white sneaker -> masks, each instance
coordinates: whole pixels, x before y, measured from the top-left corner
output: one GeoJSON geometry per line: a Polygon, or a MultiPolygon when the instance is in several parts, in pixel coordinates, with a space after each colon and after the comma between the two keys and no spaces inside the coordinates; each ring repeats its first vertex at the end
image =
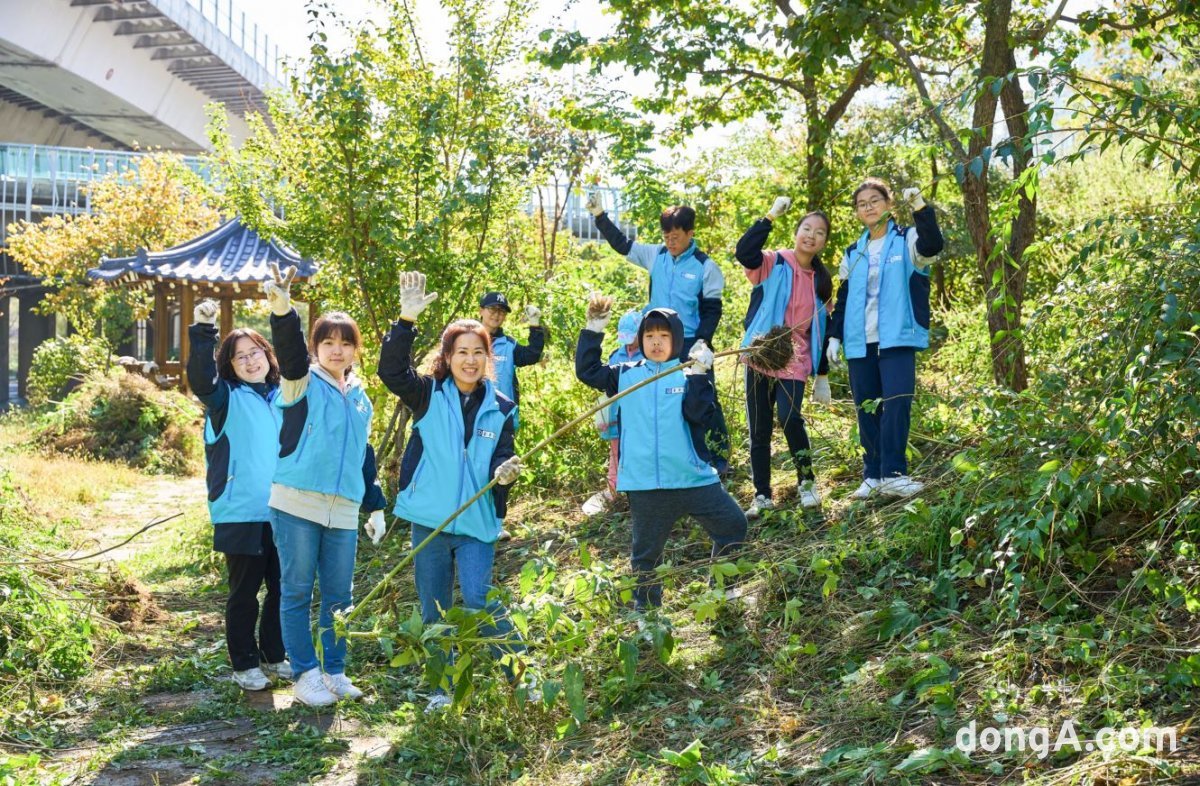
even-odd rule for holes
{"type": "Polygon", "coordinates": [[[855,499],[867,499],[880,488],[882,481],[878,479],[866,478],[862,483],[850,496],[855,499]]]}
{"type": "Polygon", "coordinates": [[[296,700],[303,704],[316,707],[333,705],[337,701],[337,697],[327,686],[319,668],[313,668],[300,675],[293,688],[293,694],[296,700]]]}
{"type": "Polygon", "coordinates": [[[769,498],[761,494],[755,496],[750,506],[745,511],[746,519],[757,519],[762,511],[773,509],[774,505],[773,501],[769,498]]]}
{"type": "Polygon", "coordinates": [[[244,690],[249,691],[258,691],[266,689],[270,685],[270,681],[260,668],[255,667],[241,671],[235,671],[233,674],[233,681],[244,690]]]}
{"type": "Polygon", "coordinates": [[[510,532],[506,528],[502,527],[498,532],[497,541],[506,541],[511,540],[512,536],[510,532]]]}
{"type": "Polygon", "coordinates": [[[799,499],[800,497],[800,503],[803,508],[815,508],[821,506],[821,498],[815,487],[815,482],[811,481],[806,481],[801,485],[799,499]]]}
{"type": "Polygon", "coordinates": [[[261,669],[267,677],[276,680],[282,680],[291,681],[294,675],[289,661],[285,659],[277,663],[272,663],[262,662],[261,669]]]}
{"type": "Polygon", "coordinates": [[[354,685],[350,679],[343,673],[337,674],[323,674],[325,686],[335,695],[340,699],[344,699],[356,700],[360,698],[364,695],[363,691],[354,685]]]}
{"type": "Polygon", "coordinates": [[[441,711],[452,704],[452,700],[445,693],[439,691],[431,696],[424,711],[427,714],[441,711]]]}
{"type": "Polygon", "coordinates": [[[583,504],[581,509],[584,514],[590,516],[601,514],[607,510],[614,500],[613,496],[610,490],[606,488],[605,489],[592,495],[583,504]]]}
{"type": "Polygon", "coordinates": [[[892,497],[901,498],[905,498],[910,497],[919,493],[923,490],[924,484],[918,481],[914,480],[909,476],[905,475],[884,479],[878,489],[884,494],[892,497]]]}

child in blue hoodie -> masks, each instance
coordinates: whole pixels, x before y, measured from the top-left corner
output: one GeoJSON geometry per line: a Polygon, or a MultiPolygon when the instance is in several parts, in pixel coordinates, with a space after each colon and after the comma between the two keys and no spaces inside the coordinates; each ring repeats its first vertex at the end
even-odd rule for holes
{"type": "MultiPolygon", "coordinates": [[[[401,464],[395,515],[412,523],[412,546],[424,542],[445,519],[495,477],[499,483],[463,512],[414,557],[415,581],[425,624],[435,623],[452,607],[455,573],[467,608],[487,610],[493,622],[481,628],[481,635],[494,639],[511,638],[513,644],[492,650],[498,655],[523,649],[502,604],[487,599],[491,590],[495,545],[506,510],[508,489],[523,469],[513,447],[516,404],[504,395],[490,377],[493,370],[491,336],[483,323],[466,319],[454,321],[443,331],[432,375],[422,375],[412,366],[411,353],[417,318],[438,294],[425,292],[425,274],[407,271],[401,277],[401,315],[384,341],[378,365],[379,379],[412,410],[413,427],[401,464]]],[[[449,703],[449,698],[439,688],[426,710],[436,710],[449,703]]]]}
{"type": "MultiPolygon", "coordinates": [[[[697,341],[687,357],[697,363],[668,375],[627,395],[615,404],[620,438],[617,489],[628,494],[633,522],[631,562],[639,580],[633,598],[638,609],[661,606],[662,588],[655,575],[673,525],[683,516],[692,515],[713,539],[712,557],[728,554],[744,541],[747,530],[746,516],[722,485],[705,446],[704,431],[715,411],[715,391],[708,375],[714,355],[703,341],[697,341]]],[[[679,366],[684,338],[683,324],[672,308],[651,308],[637,329],[643,361],[609,366],[601,361],[603,333],[611,314],[612,299],[593,294],[588,307],[588,322],[578,338],[575,373],[580,381],[611,396],[668,369],[679,366]]]]}
{"type": "Polygon", "coordinates": [[[280,565],[269,522],[268,498],[277,460],[280,410],[272,404],[279,390],[280,370],[273,349],[266,339],[252,329],[234,329],[218,343],[218,305],[207,300],[194,307],[194,322],[189,329],[191,351],[187,363],[188,385],[205,407],[204,435],[209,512],[213,527],[213,549],[225,555],[230,590],[225,609],[225,631],[234,682],[245,691],[264,690],[272,678],[292,679],[291,667],[286,659],[280,623],[280,565]],[[258,592],[265,583],[266,595],[260,612],[258,592]]]}
{"type": "Polygon", "coordinates": [[[371,514],[365,529],[377,545],[385,532],[383,494],[376,481],[375,455],[368,442],[373,408],[362,381],[352,371],[363,341],[355,321],[343,312],[324,313],[315,323],[307,346],[299,316],[291,306],[289,290],[294,268],[282,277],[274,267],[274,279],[262,283],[270,307],[272,340],[279,356],[282,383],[275,403],[282,411],[278,461],[269,497],[270,520],[281,563],[281,623],[284,641],[297,677],[293,692],[297,701],[312,706],[326,706],[342,698],[356,699],[364,695],[345,674],[347,642],[333,631],[333,614],[350,608],[360,512],[371,514]],[[319,658],[313,643],[311,609],[315,582],[320,581],[319,633],[323,647],[319,658]]]}

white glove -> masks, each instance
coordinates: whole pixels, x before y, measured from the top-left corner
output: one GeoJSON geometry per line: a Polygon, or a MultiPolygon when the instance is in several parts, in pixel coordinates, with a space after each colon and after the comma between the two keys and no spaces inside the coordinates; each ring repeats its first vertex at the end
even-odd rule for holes
{"type": "Polygon", "coordinates": [[[839,362],[838,354],[841,348],[841,340],[834,338],[830,338],[828,344],[826,356],[828,361],[831,366],[837,365],[839,362]]]}
{"type": "Polygon", "coordinates": [[[818,375],[815,379],[813,390],[813,400],[817,403],[825,405],[831,404],[831,391],[827,376],[823,375],[818,375]]]}
{"type": "Polygon", "coordinates": [[[689,361],[694,361],[694,364],[685,369],[685,375],[690,375],[707,374],[714,362],[714,356],[713,352],[702,339],[698,339],[689,352],[688,357],[689,361]]]}
{"type": "Polygon", "coordinates": [[[519,456],[513,456],[497,467],[494,473],[494,477],[500,485],[509,485],[515,481],[519,476],[523,469],[523,465],[519,456]]]}
{"type": "Polygon", "coordinates": [[[216,326],[219,313],[219,304],[213,300],[205,300],[195,305],[193,313],[195,323],[216,326]]]}
{"type": "Polygon", "coordinates": [[[522,321],[530,327],[540,327],[541,311],[537,306],[531,304],[525,306],[522,316],[522,321]]]}
{"type": "Polygon", "coordinates": [[[612,297],[605,296],[595,292],[588,300],[586,330],[603,333],[611,317],[612,308],[614,301],[612,297]]]}
{"type": "Polygon", "coordinates": [[[425,293],[426,277],[423,273],[412,271],[407,271],[400,274],[401,319],[411,322],[415,322],[423,311],[439,296],[436,292],[425,293]]]}
{"type": "Polygon", "coordinates": [[[585,207],[595,218],[605,212],[601,196],[599,191],[591,191],[585,203],[585,207]]]}
{"type": "Polygon", "coordinates": [[[919,188],[913,187],[903,189],[902,196],[903,201],[909,206],[912,211],[916,211],[925,207],[926,203],[921,194],[919,188]]]}
{"type": "Polygon", "coordinates": [[[781,196],[776,198],[770,210],[765,216],[773,221],[788,210],[791,206],[792,202],[791,197],[781,196]]]}
{"type": "Polygon", "coordinates": [[[383,538],[386,531],[386,523],[384,513],[381,509],[371,513],[364,526],[365,532],[371,539],[373,545],[378,546],[383,538]]]}
{"type": "Polygon", "coordinates": [[[264,280],[259,286],[265,296],[273,314],[277,316],[285,316],[291,311],[290,294],[290,286],[296,274],[296,266],[290,266],[281,274],[278,265],[272,262],[270,266],[272,278],[264,280]]]}

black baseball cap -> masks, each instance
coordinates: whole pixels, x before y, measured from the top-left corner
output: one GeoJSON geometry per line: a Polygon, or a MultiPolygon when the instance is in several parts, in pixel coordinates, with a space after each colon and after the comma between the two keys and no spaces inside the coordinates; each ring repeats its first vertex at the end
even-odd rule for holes
{"type": "Polygon", "coordinates": [[[497,292],[487,292],[482,297],[479,304],[481,308],[500,307],[507,313],[511,313],[511,308],[504,294],[497,292]]]}

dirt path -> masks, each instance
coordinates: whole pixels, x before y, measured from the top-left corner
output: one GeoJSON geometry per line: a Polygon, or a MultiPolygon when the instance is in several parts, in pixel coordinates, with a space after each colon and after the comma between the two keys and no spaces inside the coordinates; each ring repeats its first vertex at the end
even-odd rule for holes
{"type": "MultiPolygon", "coordinates": [[[[351,786],[359,781],[359,762],[390,754],[392,744],[335,711],[308,715],[292,710],[290,684],[250,695],[232,689],[224,662],[208,679],[202,679],[190,689],[124,697],[125,707],[108,708],[106,698],[89,714],[74,719],[79,730],[91,723],[121,722],[124,727],[118,741],[105,738],[82,740],[55,757],[53,768],[70,783],[100,786],[170,786],[186,784],[266,784],[304,782],[327,786],[351,786]],[[308,762],[325,760],[320,775],[310,779],[292,767],[292,762],[278,761],[271,736],[302,724],[321,737],[321,756],[308,762]]],[[[80,512],[76,547],[70,557],[111,549],[81,564],[102,568],[117,567],[148,588],[157,612],[133,624],[123,623],[120,644],[99,661],[94,685],[105,696],[128,680],[123,671],[138,663],[191,662],[201,653],[213,653],[206,662],[223,661],[223,617],[218,594],[210,592],[156,597],[153,578],[137,575],[141,566],[154,563],[155,550],[171,549],[186,527],[194,527],[205,493],[203,478],[144,477],[134,486],[125,486],[80,512]],[[182,514],[129,539],[148,523],[177,514],[182,514]]]]}

